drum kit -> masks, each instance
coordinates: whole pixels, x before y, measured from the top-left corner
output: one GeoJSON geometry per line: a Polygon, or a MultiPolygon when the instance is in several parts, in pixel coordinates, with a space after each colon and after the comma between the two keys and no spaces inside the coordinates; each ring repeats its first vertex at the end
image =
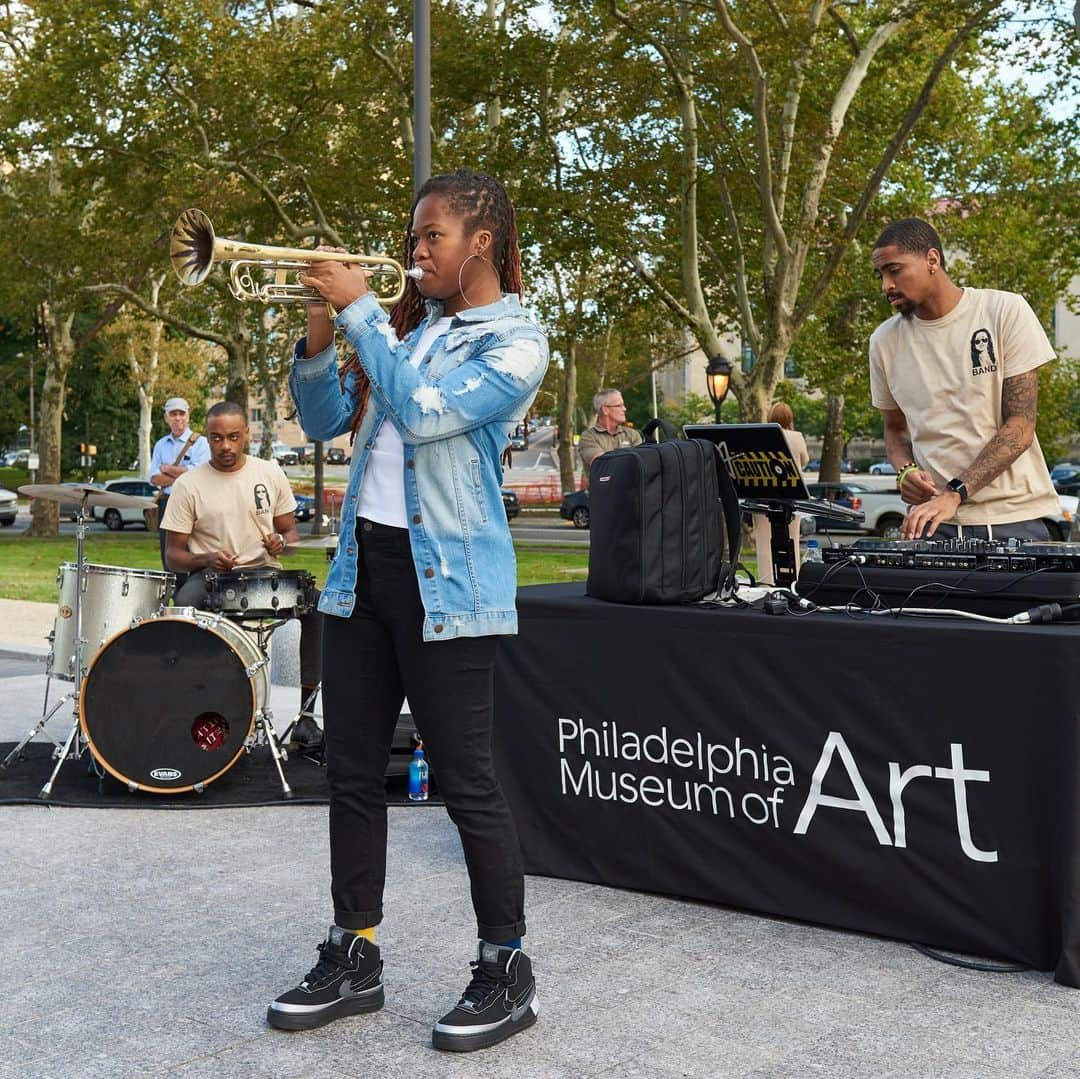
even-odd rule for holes
{"type": "Polygon", "coordinates": [[[76,523],[77,561],[62,563],[58,573],[58,610],[50,640],[45,697],[41,718],[0,764],[7,769],[38,734],[53,742],[56,764],[38,797],[48,799],[64,762],[89,752],[96,769],[103,769],[132,790],[158,794],[199,793],[229,770],[244,753],[267,744],[275,764],[285,799],[293,796],[283,770],[288,730],[279,738],[269,706],[269,642],[271,634],[288,619],[305,614],[314,607],[315,581],[307,572],[257,568],[207,575],[208,610],[169,606],[177,582],[173,573],[87,563],[83,554],[90,507],[151,508],[153,500],[83,485],[36,484],[19,487],[20,494],[61,502],[79,501],[76,523]],[[47,723],[70,701],[74,719],[63,741],[50,734],[47,723]],[[73,684],[64,697],[49,709],[49,691],[53,678],[73,684]]]}

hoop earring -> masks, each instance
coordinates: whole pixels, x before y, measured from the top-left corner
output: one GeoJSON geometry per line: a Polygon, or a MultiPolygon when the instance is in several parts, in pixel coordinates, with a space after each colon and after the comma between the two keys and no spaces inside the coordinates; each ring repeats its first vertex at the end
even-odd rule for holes
{"type": "Polygon", "coordinates": [[[478,253],[472,253],[464,260],[459,268],[458,282],[459,292],[468,307],[476,306],[468,299],[463,287],[462,278],[464,267],[470,260],[476,258],[488,266],[498,275],[493,264],[478,253]]]}

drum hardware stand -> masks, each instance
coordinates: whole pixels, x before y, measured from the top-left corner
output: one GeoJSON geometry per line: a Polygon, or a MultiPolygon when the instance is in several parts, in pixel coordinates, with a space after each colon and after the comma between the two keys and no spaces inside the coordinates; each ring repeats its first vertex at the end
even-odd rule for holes
{"type": "MultiPolygon", "coordinates": [[[[284,774],[283,764],[288,758],[284,740],[278,735],[273,723],[273,713],[269,708],[263,707],[257,711],[255,719],[255,730],[249,740],[248,751],[264,741],[267,743],[282,785],[283,798],[292,799],[294,794],[284,774]]],[[[269,623],[259,620],[254,627],[259,650],[262,656],[261,660],[247,669],[248,677],[252,678],[259,668],[269,667],[270,659],[268,647],[270,638],[273,632],[288,620],[280,619],[269,623]]],[[[268,676],[267,681],[267,696],[270,690],[270,681],[268,676]]]]}
{"type": "MultiPolygon", "coordinates": [[[[321,680],[302,701],[300,709],[289,723],[281,737],[283,743],[288,744],[289,736],[302,717],[313,715],[314,703],[318,696],[321,689],[321,680]]],[[[303,754],[313,760],[318,760],[309,754],[303,754]]]]}
{"type": "Polygon", "coordinates": [[[281,782],[284,799],[292,799],[294,794],[286,779],[282,765],[287,758],[287,753],[283,748],[272,721],[273,713],[268,709],[264,708],[257,711],[255,719],[255,730],[248,740],[247,748],[248,753],[263,740],[267,743],[281,782]]]}
{"type": "Polygon", "coordinates": [[[0,767],[7,768],[23,749],[39,732],[44,734],[53,742],[56,765],[38,795],[39,799],[48,799],[65,760],[81,758],[87,746],[81,735],[79,716],[79,700],[83,669],[83,651],[85,643],[82,630],[82,592],[85,574],[84,544],[88,517],[85,506],[90,492],[84,492],[76,522],[77,555],[74,612],[74,635],[75,665],[73,689],[46,713],[49,685],[52,676],[48,674],[43,716],[4,760],[0,767]],[[72,701],[74,716],[72,726],[62,744],[46,730],[46,724],[67,701],[72,701]]]}

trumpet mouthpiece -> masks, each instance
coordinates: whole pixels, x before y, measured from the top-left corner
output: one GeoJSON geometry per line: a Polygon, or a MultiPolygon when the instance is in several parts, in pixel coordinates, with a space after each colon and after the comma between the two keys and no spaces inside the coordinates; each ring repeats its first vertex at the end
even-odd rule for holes
{"type": "Polygon", "coordinates": [[[184,285],[191,286],[199,284],[208,274],[213,264],[215,234],[211,221],[205,213],[195,208],[189,208],[182,213],[174,226],[170,241],[170,261],[176,275],[184,285]]]}
{"type": "Polygon", "coordinates": [[[414,266],[405,270],[405,276],[413,280],[417,281],[421,280],[424,275],[424,270],[418,266],[414,266]]]}

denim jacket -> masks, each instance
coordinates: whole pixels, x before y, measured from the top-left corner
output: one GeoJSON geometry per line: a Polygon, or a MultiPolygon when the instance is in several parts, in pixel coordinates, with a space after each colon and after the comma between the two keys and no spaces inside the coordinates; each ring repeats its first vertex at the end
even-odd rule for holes
{"type": "MultiPolygon", "coordinates": [[[[369,404],[356,436],[347,489],[341,509],[343,524],[338,548],[318,607],[324,614],[348,617],[354,608],[358,552],[353,528],[362,477],[382,422],[393,422],[404,443],[405,504],[414,563],[424,609],[423,640],[516,633],[516,563],[501,494],[501,456],[511,431],[525,416],[542,381],[548,362],[547,338],[510,293],[492,304],[459,312],[416,369],[408,361],[424,326],[442,316],[441,304],[429,303],[427,319],[400,342],[385,313],[369,293],[340,312],[335,323],[356,351],[373,387],[369,404]]],[[[334,344],[308,359],[303,338],[295,348],[289,383],[303,429],[311,437],[326,441],[349,430],[356,402],[355,375],[349,374],[342,390],[334,344]]]]}

